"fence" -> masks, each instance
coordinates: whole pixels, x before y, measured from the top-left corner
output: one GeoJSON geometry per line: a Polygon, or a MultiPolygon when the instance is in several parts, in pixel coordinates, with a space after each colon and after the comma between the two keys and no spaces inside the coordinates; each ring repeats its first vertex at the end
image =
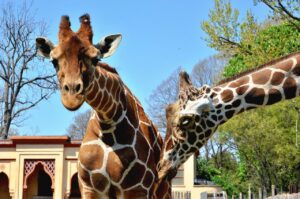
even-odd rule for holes
{"type": "Polygon", "coordinates": [[[300,193],[295,193],[293,194],[283,194],[272,196],[265,199],[300,199],[300,193]]]}
{"type": "MultiPolygon", "coordinates": [[[[276,189],[275,185],[272,185],[271,190],[271,196],[268,196],[268,194],[265,188],[259,188],[258,191],[258,197],[257,199],[300,199],[300,194],[298,186],[296,186],[292,189],[289,190],[293,192],[289,193],[279,193],[277,196],[278,190],[279,189],[276,189]],[[297,192],[299,193],[296,193],[297,192]]],[[[257,196],[251,189],[249,184],[248,195],[248,197],[246,194],[240,193],[238,198],[241,199],[256,199],[256,196],[257,196]]],[[[237,198],[234,196],[232,196],[232,199],[237,198]]]]}
{"type": "Polygon", "coordinates": [[[172,191],[172,199],[191,199],[191,192],[189,191],[172,191]]]}

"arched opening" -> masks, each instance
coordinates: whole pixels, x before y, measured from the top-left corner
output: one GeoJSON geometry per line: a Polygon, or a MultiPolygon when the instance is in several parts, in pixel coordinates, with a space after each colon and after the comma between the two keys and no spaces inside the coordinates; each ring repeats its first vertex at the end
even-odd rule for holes
{"type": "Polygon", "coordinates": [[[27,188],[28,186],[27,193],[27,199],[34,198],[32,199],[38,198],[41,196],[43,196],[43,198],[52,198],[53,194],[51,187],[52,183],[52,181],[50,177],[44,170],[44,168],[42,164],[38,164],[35,168],[34,172],[30,175],[27,181],[27,188]]]}
{"type": "Polygon", "coordinates": [[[9,181],[8,177],[5,173],[1,172],[0,175],[0,198],[3,199],[11,199],[9,192],[9,181]]]}
{"type": "Polygon", "coordinates": [[[78,173],[76,173],[72,176],[71,181],[71,188],[70,199],[81,198],[81,195],[78,182],[78,173]]]}

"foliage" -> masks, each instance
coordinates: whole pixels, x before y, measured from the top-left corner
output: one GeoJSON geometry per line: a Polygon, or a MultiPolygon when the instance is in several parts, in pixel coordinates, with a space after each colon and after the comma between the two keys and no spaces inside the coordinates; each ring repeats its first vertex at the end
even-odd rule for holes
{"type": "MultiPolygon", "coordinates": [[[[231,170],[228,168],[220,168],[220,174],[212,177],[213,181],[222,186],[230,195],[240,191],[246,191],[248,182],[254,187],[264,187],[269,190],[272,183],[283,190],[287,190],[290,184],[299,184],[300,174],[300,148],[295,146],[295,123],[298,118],[295,107],[300,105],[300,99],[291,101],[286,101],[266,108],[262,108],[246,112],[230,120],[218,129],[221,132],[227,132],[229,137],[228,141],[235,153],[233,153],[238,161],[236,167],[231,170]]],[[[215,8],[210,11],[209,20],[202,23],[202,28],[207,34],[206,42],[209,46],[228,56],[229,60],[224,72],[224,77],[230,77],[248,69],[253,68],[282,56],[300,50],[299,29],[299,20],[297,16],[299,12],[299,1],[256,1],[256,3],[262,2],[268,6],[273,12],[272,20],[259,24],[249,10],[244,21],[240,21],[238,11],[231,7],[230,1],[226,0],[215,0],[215,8]]]]}
{"type": "Polygon", "coordinates": [[[207,33],[208,37],[205,40],[209,46],[215,49],[221,53],[228,55],[234,55],[238,53],[243,53],[250,54],[252,53],[249,48],[249,44],[253,39],[259,29],[259,25],[257,24],[255,19],[253,15],[249,10],[247,13],[246,19],[244,22],[240,22],[239,17],[239,11],[232,8],[230,1],[226,0],[214,0],[215,4],[214,9],[210,10],[209,17],[209,21],[203,21],[201,25],[202,30],[207,33]]]}
{"type": "Polygon", "coordinates": [[[241,72],[246,70],[268,62],[277,58],[299,50],[300,48],[300,32],[292,25],[284,23],[279,25],[268,27],[259,31],[249,47],[252,53],[250,54],[245,53],[241,53],[237,54],[229,60],[228,64],[224,70],[224,77],[230,77],[241,72]]]}
{"type": "MultiPolygon", "coordinates": [[[[299,179],[300,149],[295,146],[295,123],[298,117],[297,113],[294,109],[293,104],[287,101],[262,109],[253,110],[232,119],[221,127],[220,130],[230,132],[235,142],[234,142],[247,172],[247,178],[251,181],[254,186],[263,186],[268,189],[273,183],[285,190],[287,190],[289,184],[299,183],[299,179]]],[[[296,99],[298,105],[300,100],[296,99]]]]}

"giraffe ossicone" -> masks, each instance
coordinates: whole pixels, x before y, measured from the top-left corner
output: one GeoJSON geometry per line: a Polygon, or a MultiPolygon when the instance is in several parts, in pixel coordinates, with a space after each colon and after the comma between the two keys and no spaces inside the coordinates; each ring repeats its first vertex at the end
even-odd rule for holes
{"type": "Polygon", "coordinates": [[[271,105],[280,101],[294,98],[300,94],[300,52],[296,52],[265,64],[253,70],[247,71],[237,76],[227,80],[222,81],[217,85],[211,88],[207,85],[200,88],[194,87],[186,72],[180,72],[179,95],[179,99],[174,103],[168,106],[166,110],[167,122],[167,132],[162,150],[162,157],[160,164],[159,177],[164,178],[167,176],[173,176],[174,171],[190,157],[194,153],[203,146],[216,130],[219,125],[227,121],[235,115],[245,111],[267,105],[271,105]]]}
{"type": "Polygon", "coordinates": [[[36,45],[38,54],[51,60],[56,71],[63,105],[70,110],[76,110],[86,101],[94,110],[87,127],[78,155],[78,176],[82,199],[94,198],[151,199],[171,199],[171,180],[158,182],[157,165],[159,161],[162,144],[162,139],[156,128],[147,116],[138,100],[123,82],[116,70],[100,60],[113,54],[121,41],[121,35],[117,34],[104,37],[98,44],[92,45],[93,34],[89,14],[80,17],[80,27],[77,32],[73,32],[70,26],[71,24],[68,16],[63,16],[60,23],[58,37],[58,44],[54,45],[51,41],[43,37],[36,38],[36,45]]]}

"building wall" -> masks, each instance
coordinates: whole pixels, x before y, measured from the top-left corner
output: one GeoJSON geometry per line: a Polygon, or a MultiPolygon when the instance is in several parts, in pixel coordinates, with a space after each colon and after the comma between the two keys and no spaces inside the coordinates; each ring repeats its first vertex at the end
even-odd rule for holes
{"type": "MultiPolygon", "coordinates": [[[[195,156],[191,156],[185,163],[182,167],[183,171],[183,177],[184,184],[174,184],[172,181],[172,192],[183,193],[190,192],[191,198],[192,199],[199,199],[202,192],[213,193],[217,192],[221,192],[223,191],[221,187],[212,185],[194,185],[194,180],[196,171],[195,162],[195,156]]],[[[177,174],[177,175],[174,180],[177,180],[182,174],[177,174]]]]}
{"type": "MultiPolygon", "coordinates": [[[[54,189],[53,198],[58,199],[69,198],[71,191],[71,179],[77,172],[77,161],[79,144],[72,146],[63,143],[55,144],[56,143],[48,144],[39,144],[19,143],[13,144],[8,147],[4,147],[0,141],[0,173],[3,172],[9,177],[9,193],[12,199],[20,199],[24,198],[23,194],[24,176],[24,164],[26,160],[46,160],[53,159],[55,162],[55,170],[54,189]]],[[[194,185],[195,169],[195,157],[191,156],[187,161],[179,170],[177,175],[173,181],[172,191],[184,192],[189,191],[191,194],[191,199],[199,199],[201,191],[210,193],[223,191],[217,186],[206,186],[194,185]]],[[[28,190],[32,196],[36,191],[33,187],[28,190]]],[[[34,142],[39,143],[39,139],[34,142]]]]}

